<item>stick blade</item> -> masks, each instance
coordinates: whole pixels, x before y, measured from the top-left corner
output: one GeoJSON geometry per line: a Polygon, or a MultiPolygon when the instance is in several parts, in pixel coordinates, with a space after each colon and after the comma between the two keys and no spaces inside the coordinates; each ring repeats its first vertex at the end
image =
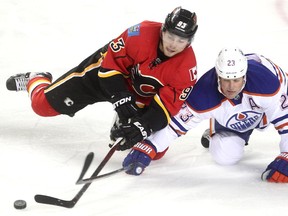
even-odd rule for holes
{"type": "Polygon", "coordinates": [[[64,200],[49,196],[37,194],[37,195],[34,196],[34,200],[38,203],[51,205],[63,207],[68,208],[73,208],[75,205],[77,203],[72,200],[70,201],[64,200]]]}
{"type": "Polygon", "coordinates": [[[92,162],[94,157],[94,153],[92,152],[90,152],[86,157],[84,164],[79,177],[78,178],[76,182],[76,184],[83,179],[83,178],[90,166],[92,162]]]}

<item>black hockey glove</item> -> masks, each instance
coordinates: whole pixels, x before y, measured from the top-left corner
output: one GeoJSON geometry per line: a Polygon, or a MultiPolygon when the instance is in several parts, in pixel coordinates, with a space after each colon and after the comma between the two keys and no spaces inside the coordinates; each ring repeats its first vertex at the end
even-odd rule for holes
{"type": "Polygon", "coordinates": [[[111,140],[115,140],[120,137],[124,137],[124,142],[121,143],[118,149],[122,151],[128,149],[132,148],[135,144],[145,139],[151,134],[151,130],[147,124],[143,122],[144,121],[139,118],[134,118],[136,119],[132,119],[129,123],[124,123],[126,124],[119,125],[117,129],[111,130],[111,132],[110,136],[111,140]]]}
{"type": "Polygon", "coordinates": [[[116,94],[114,94],[111,98],[111,102],[115,111],[116,111],[119,117],[121,123],[126,122],[127,124],[128,119],[134,117],[138,114],[138,108],[135,102],[135,96],[131,93],[127,91],[128,92],[120,92],[116,94]]]}

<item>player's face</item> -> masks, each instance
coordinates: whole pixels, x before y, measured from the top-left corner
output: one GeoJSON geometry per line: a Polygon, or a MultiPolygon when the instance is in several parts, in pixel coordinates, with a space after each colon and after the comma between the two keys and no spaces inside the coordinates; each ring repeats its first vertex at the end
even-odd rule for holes
{"type": "Polygon", "coordinates": [[[224,95],[229,99],[233,99],[234,98],[239,94],[242,89],[242,88],[245,83],[244,77],[240,77],[242,78],[232,79],[227,79],[219,78],[221,90],[224,95]]]}
{"type": "Polygon", "coordinates": [[[170,57],[171,57],[181,52],[190,44],[189,39],[181,37],[169,32],[170,31],[164,31],[166,32],[162,32],[162,45],[160,45],[160,49],[164,54],[165,56],[170,57]]]}

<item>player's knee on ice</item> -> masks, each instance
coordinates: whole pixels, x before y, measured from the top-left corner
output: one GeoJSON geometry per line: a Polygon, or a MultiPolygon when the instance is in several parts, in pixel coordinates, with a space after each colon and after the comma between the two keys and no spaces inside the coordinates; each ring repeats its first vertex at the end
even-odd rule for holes
{"type": "Polygon", "coordinates": [[[220,132],[222,133],[217,133],[212,136],[210,143],[209,150],[211,154],[211,155],[215,162],[221,165],[233,165],[237,163],[243,157],[244,151],[245,141],[233,133],[229,132],[220,132]]]}

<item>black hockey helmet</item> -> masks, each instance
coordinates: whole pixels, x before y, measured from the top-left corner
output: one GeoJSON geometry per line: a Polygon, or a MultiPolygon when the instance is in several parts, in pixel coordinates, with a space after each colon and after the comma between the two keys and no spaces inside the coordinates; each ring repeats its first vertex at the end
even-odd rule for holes
{"type": "Polygon", "coordinates": [[[185,9],[182,9],[182,7],[176,7],[172,12],[168,14],[162,27],[162,31],[166,31],[167,30],[172,33],[184,38],[189,38],[190,42],[191,41],[198,28],[197,21],[197,16],[195,12],[191,13],[191,12],[185,9]]]}

